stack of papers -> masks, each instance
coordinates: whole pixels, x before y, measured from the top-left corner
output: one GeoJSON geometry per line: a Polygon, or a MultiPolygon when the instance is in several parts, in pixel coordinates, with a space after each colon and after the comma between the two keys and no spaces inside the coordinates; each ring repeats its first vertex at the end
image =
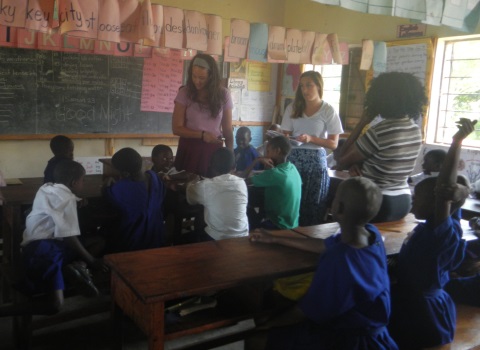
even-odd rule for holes
{"type": "MultiPolygon", "coordinates": [[[[266,135],[272,138],[274,137],[281,136],[285,136],[284,134],[276,131],[271,130],[267,130],[266,133],[266,135]]],[[[291,136],[289,138],[291,146],[300,146],[304,143],[303,142],[297,141],[295,137],[291,136]]]]}

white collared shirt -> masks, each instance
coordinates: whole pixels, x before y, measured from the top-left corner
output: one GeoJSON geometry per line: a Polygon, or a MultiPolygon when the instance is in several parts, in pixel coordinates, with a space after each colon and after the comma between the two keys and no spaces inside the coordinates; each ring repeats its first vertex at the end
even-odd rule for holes
{"type": "Polygon", "coordinates": [[[32,209],[26,220],[26,228],[23,234],[22,246],[25,246],[28,242],[41,239],[60,239],[66,237],[81,235],[78,222],[77,205],[78,198],[73,194],[69,188],[62,184],[46,183],[40,187],[35,197],[32,209]]]}
{"type": "Polygon", "coordinates": [[[246,236],[249,230],[246,212],[246,208],[248,200],[248,193],[246,183],[242,178],[229,174],[225,174],[209,179],[205,179],[198,182],[189,184],[187,188],[187,201],[191,204],[202,204],[204,207],[204,215],[207,226],[205,230],[210,236],[216,240],[235,237],[246,236]]]}

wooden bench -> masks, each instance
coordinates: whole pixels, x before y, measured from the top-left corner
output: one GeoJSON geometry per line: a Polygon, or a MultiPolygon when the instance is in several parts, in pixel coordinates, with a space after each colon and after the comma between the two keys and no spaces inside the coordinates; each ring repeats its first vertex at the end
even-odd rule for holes
{"type": "Polygon", "coordinates": [[[457,304],[456,306],[457,314],[456,333],[451,348],[453,350],[461,350],[480,349],[480,308],[472,306],[457,304]]]}

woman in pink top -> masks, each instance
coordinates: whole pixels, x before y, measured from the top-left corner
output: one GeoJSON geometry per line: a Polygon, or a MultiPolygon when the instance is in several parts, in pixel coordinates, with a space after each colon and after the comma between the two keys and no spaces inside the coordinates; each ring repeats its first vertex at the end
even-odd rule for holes
{"type": "Polygon", "coordinates": [[[221,78],[215,60],[208,54],[197,54],[193,59],[188,69],[188,78],[186,86],[182,87],[177,94],[173,115],[172,128],[174,134],[180,136],[175,162],[175,168],[203,176],[208,176],[208,168],[212,154],[219,148],[223,146],[223,140],[227,148],[233,149],[232,112],[233,104],[229,91],[221,85],[221,78]]]}

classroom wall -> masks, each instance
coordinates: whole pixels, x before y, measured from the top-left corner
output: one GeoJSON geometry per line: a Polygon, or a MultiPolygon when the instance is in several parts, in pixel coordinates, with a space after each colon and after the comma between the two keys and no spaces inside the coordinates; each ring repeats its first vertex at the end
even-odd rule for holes
{"type": "MultiPolygon", "coordinates": [[[[228,35],[230,28],[229,22],[231,18],[237,18],[275,25],[282,25],[293,28],[329,33],[335,32],[339,35],[339,39],[352,45],[361,43],[361,39],[366,38],[377,40],[395,40],[397,25],[410,23],[409,19],[364,14],[333,6],[322,5],[308,0],[199,0],[152,0],[153,3],[219,15],[223,18],[224,35],[228,35]]],[[[7,178],[18,177],[31,177],[42,176],[45,165],[52,155],[47,140],[16,141],[0,140],[0,168],[7,178]]],[[[76,139],[75,144],[75,157],[105,157],[108,153],[103,139],[76,139]]],[[[150,156],[151,147],[142,146],[142,139],[119,139],[114,141],[114,151],[127,146],[136,149],[143,156],[150,156]]],[[[451,36],[465,34],[458,31],[443,27],[427,26],[427,36],[451,36]]],[[[480,33],[480,27],[477,27],[476,33],[480,33]]]]}

